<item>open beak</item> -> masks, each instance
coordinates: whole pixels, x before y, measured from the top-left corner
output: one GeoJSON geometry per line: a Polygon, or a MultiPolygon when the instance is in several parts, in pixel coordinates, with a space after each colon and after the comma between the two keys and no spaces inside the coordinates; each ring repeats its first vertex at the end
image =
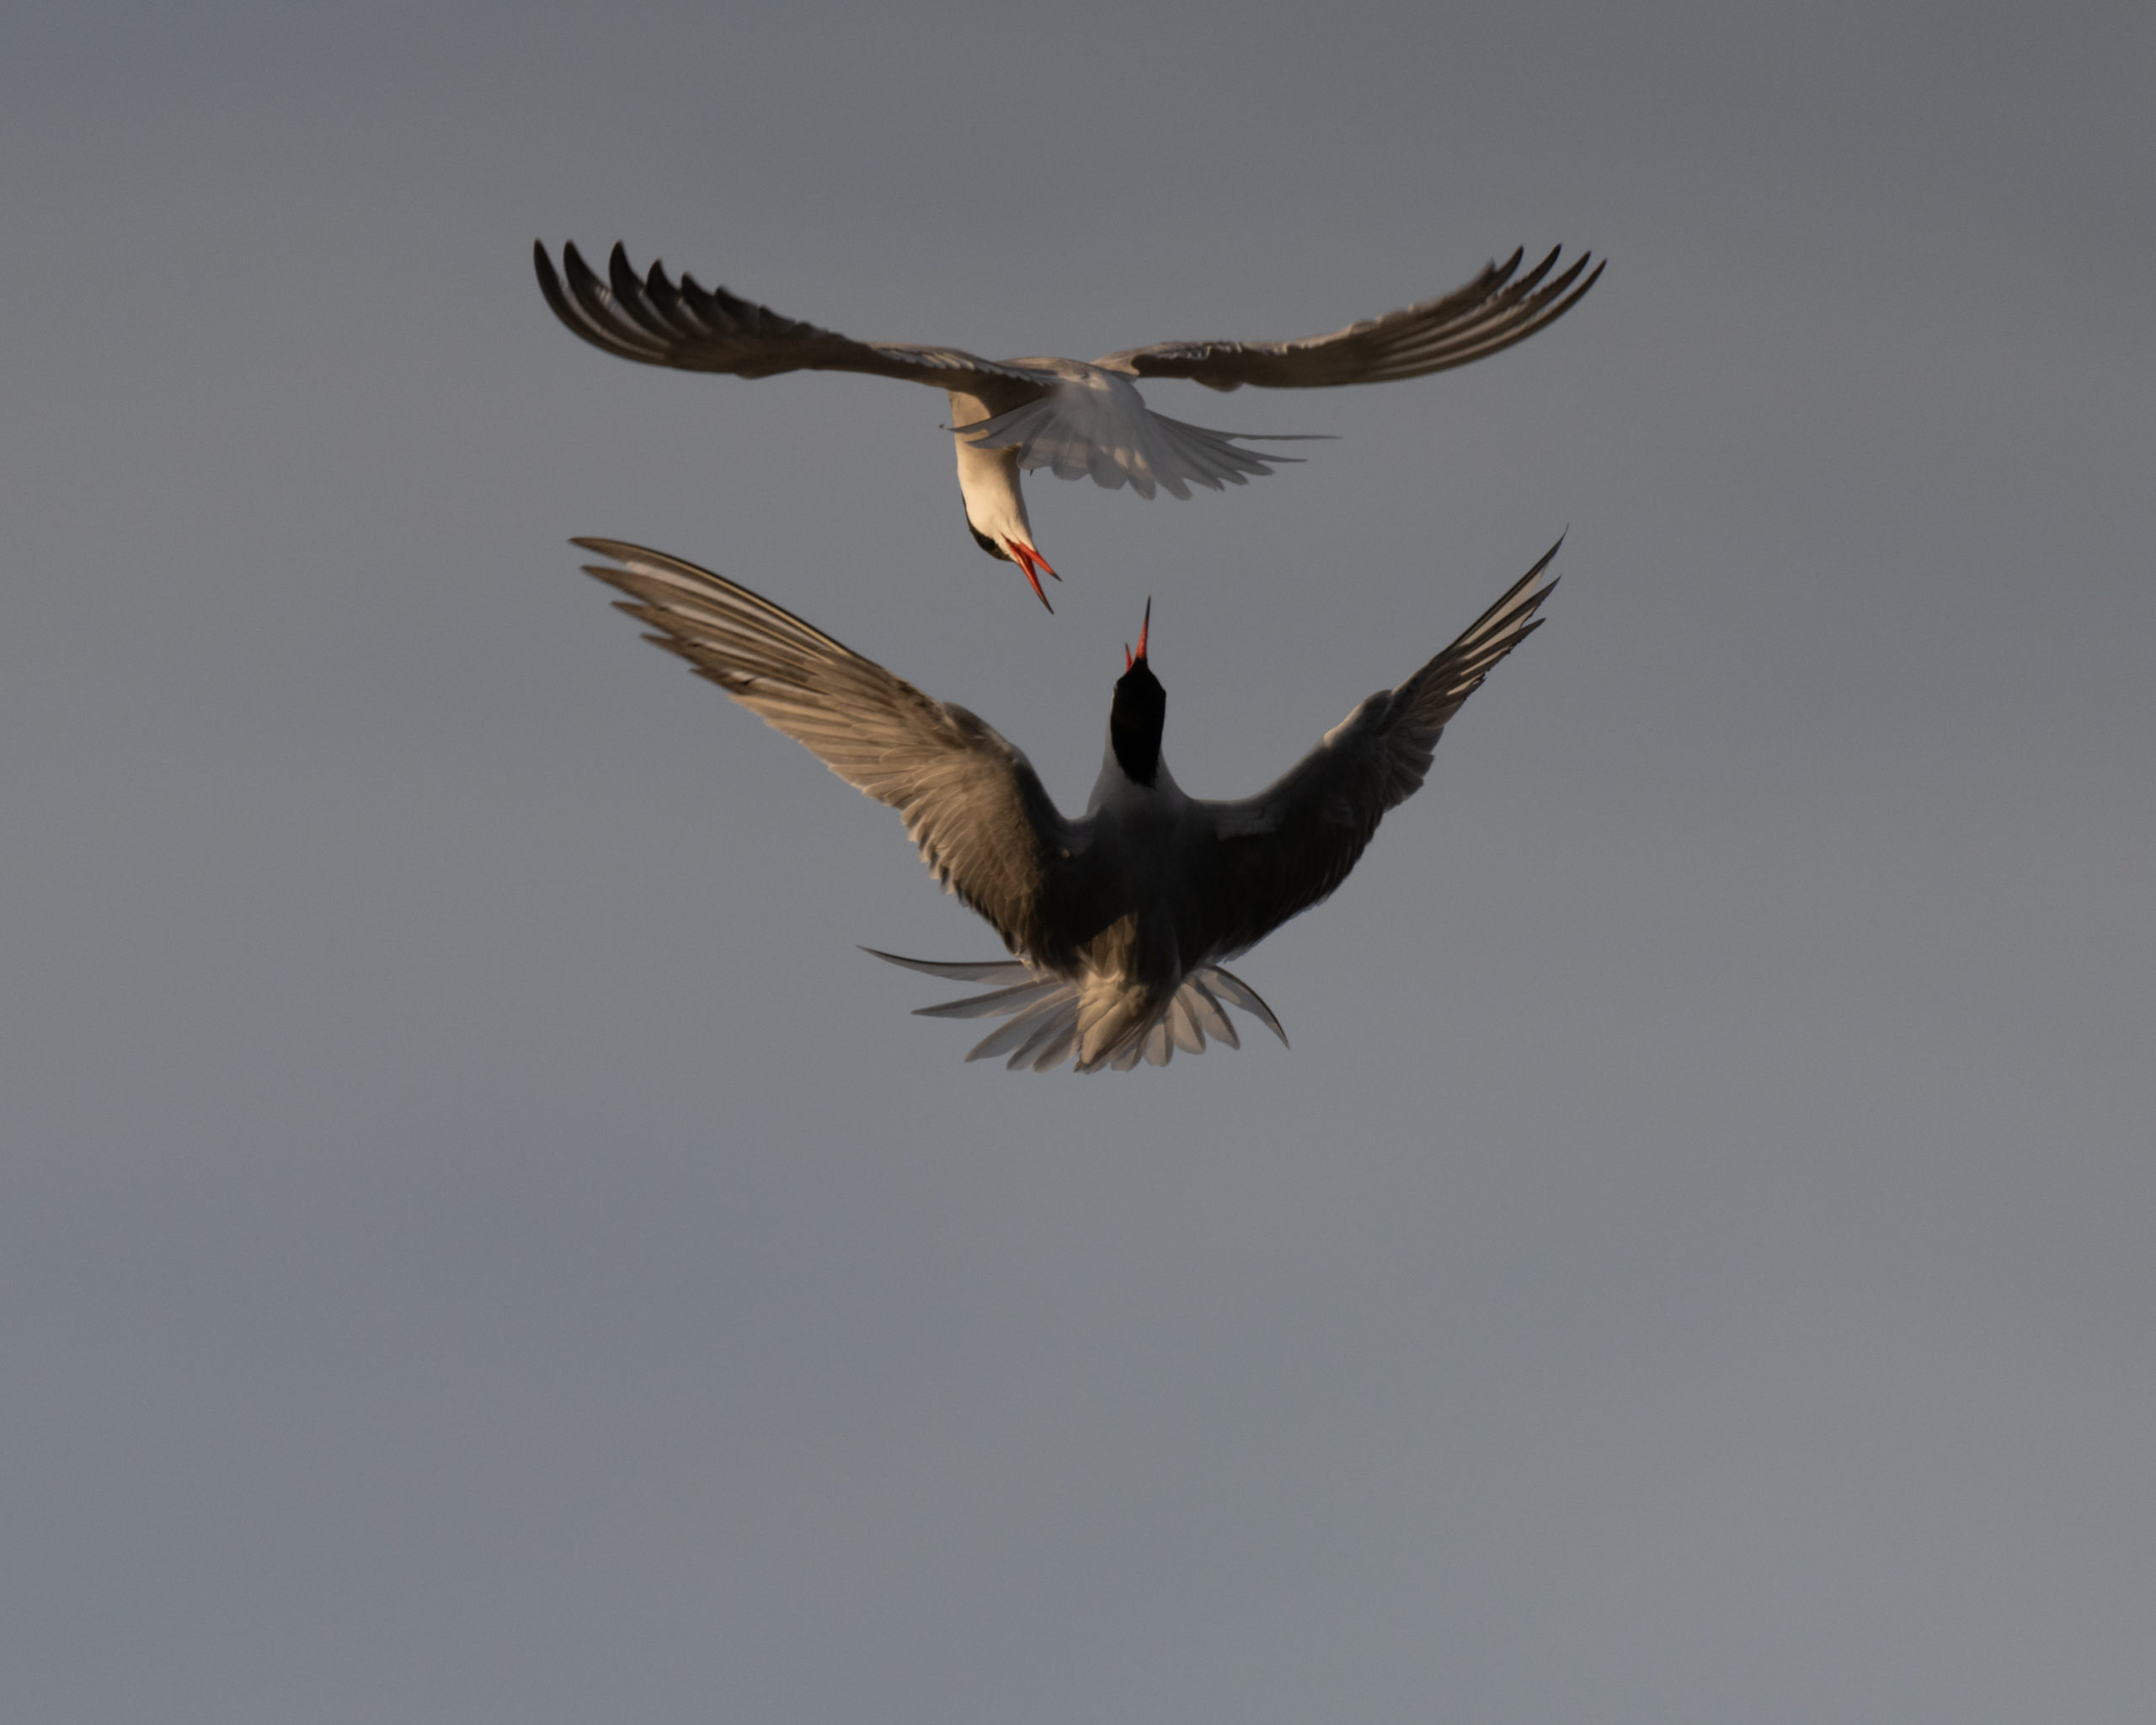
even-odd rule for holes
{"type": "Polygon", "coordinates": [[[1044,572],[1052,578],[1060,579],[1059,575],[1033,547],[1020,541],[1013,540],[1008,542],[1008,555],[1022,567],[1034,592],[1046,608],[1053,614],[1053,606],[1047,599],[1039,579],[1039,574],[1044,572]]]}
{"type": "Polygon", "coordinates": [[[1150,595],[1146,604],[1139,640],[1134,655],[1127,643],[1125,647],[1126,664],[1126,674],[1133,668],[1135,663],[1145,660],[1147,655],[1147,645],[1150,631],[1150,595]]]}

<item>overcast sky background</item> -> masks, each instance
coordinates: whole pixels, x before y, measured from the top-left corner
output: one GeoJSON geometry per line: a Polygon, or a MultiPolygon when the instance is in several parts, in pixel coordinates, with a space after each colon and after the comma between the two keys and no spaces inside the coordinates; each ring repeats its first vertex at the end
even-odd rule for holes
{"type": "Polygon", "coordinates": [[[0,1717],[186,1724],[712,1720],[789,1725],[2117,1721],[2156,1694],[2156,697],[2151,454],[2156,448],[2156,10],[2114,5],[1079,7],[109,5],[16,4],[0,29],[0,1717]],[[993,957],[995,937],[928,882],[895,820],[648,646],[577,570],[573,533],[636,539],[735,576],[1007,734],[1071,808],[1092,782],[1112,683],[1149,594],[1175,773],[1196,795],[1243,795],[1449,640],[1569,526],[1549,625],[1479,692],[1346,888],[1239,964],[1294,1038],[1087,1081],[962,1065],[968,1028],[908,1016],[939,991],[854,950],[993,957]],[[1303,336],[1449,289],[1516,245],[1606,252],[1609,273],[1566,321],[1490,362],[1416,383],[1302,396],[1153,387],[1163,411],[1230,429],[1338,433],[1279,477],[1182,504],[1031,480],[1039,542],[1067,576],[1054,619],[964,537],[941,398],[871,379],[685,377],[611,360],[557,326],[531,280],[532,238],[631,249],[854,335],[1084,356],[1163,338],[1303,336]]]}

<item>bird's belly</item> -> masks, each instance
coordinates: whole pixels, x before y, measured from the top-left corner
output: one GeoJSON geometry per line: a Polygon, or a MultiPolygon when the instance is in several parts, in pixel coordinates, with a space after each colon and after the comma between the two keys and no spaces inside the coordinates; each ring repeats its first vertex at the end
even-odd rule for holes
{"type": "Polygon", "coordinates": [[[1171,843],[1115,847],[1122,855],[1092,858],[1097,864],[1065,901],[1065,914],[1056,919],[1068,937],[1056,952],[1039,958],[1068,975],[1117,976],[1132,985],[1172,991],[1195,964],[1204,961],[1202,931],[1209,921],[1198,881],[1193,879],[1185,857],[1171,843]]]}

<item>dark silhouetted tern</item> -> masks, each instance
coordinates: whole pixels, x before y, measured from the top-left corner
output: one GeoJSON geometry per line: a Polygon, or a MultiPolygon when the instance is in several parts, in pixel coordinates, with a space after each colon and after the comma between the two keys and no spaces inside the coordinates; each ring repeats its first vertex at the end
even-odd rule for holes
{"type": "Polygon", "coordinates": [[[1519,250],[1453,292],[1318,338],[1279,342],[1173,341],[1123,351],[1089,363],[1048,356],[991,362],[958,349],[855,340],[682,277],[673,282],[658,262],[640,279],[617,243],[603,282],[569,243],[558,275],[543,243],[534,242],[534,265],[548,306],[568,328],[605,351],[650,365],[755,378],[800,370],[857,372],[923,383],[947,391],[968,527],[983,551],[1019,565],[1045,606],[1040,575],[1056,574],[1036,549],[1020,486],[1020,472],[1049,467],[1057,477],[1187,498],[1192,483],[1217,490],[1295,458],[1242,447],[1235,439],[1301,440],[1206,430],[1150,411],[1133,380],[1182,377],[1225,393],[1244,387],[1310,388],[1401,380],[1460,366],[1518,343],[1564,314],[1599,278],[1601,264],[1582,280],[1590,254],[1550,280],[1561,247],[1521,276],[1519,250]]]}
{"type": "Polygon", "coordinates": [[[945,979],[998,985],[990,992],[921,1010],[932,1017],[1009,1017],[967,1057],[1006,1056],[1009,1067],[1046,1071],[1074,1059],[1080,1071],[1167,1063],[1175,1049],[1202,1051],[1208,1034],[1241,1045],[1224,1006],[1240,1007],[1287,1041],[1276,1017],[1251,988],[1219,967],[1341,884],[1387,812],[1422,786],[1443,729],[1492,667],[1538,627],[1555,546],[1464,634],[1396,688],[1370,696],[1268,789],[1238,802],[1195,801],[1177,786],[1161,754],[1166,697],[1148,661],[1150,616],[1113,692],[1103,766],[1082,819],[1059,814],[1025,756],[965,708],[937,702],[749,590],[671,556],[595,537],[572,542],[619,565],[586,564],[586,572],[629,595],[618,606],[652,628],[649,636],[862,791],[897,809],[936,879],[995,927],[1015,959],[953,964],[874,955],[945,979]]]}

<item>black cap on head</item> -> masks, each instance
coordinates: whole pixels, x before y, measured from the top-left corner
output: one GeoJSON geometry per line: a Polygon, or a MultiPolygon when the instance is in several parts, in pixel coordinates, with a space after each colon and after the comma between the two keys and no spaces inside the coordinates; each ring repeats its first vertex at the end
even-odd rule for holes
{"type": "Polygon", "coordinates": [[[1133,782],[1150,787],[1157,776],[1166,708],[1165,690],[1151,670],[1147,659],[1150,600],[1135,654],[1126,646],[1126,671],[1115,686],[1109,723],[1111,744],[1122,770],[1133,782]]]}

